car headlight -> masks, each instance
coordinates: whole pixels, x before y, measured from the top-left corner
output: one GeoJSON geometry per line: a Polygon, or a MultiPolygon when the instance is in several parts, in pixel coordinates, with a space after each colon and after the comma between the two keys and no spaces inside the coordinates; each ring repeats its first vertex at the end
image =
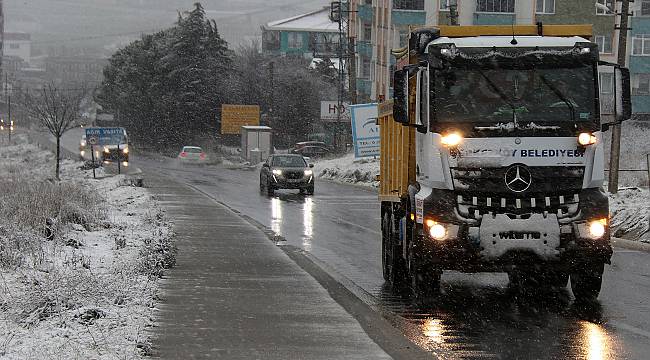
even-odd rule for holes
{"type": "Polygon", "coordinates": [[[109,153],[110,151],[108,147],[104,147],[104,153],[109,153]]]}
{"type": "Polygon", "coordinates": [[[123,153],[126,154],[130,153],[129,152],[129,148],[127,147],[126,147],[123,149],[123,153]]]}
{"type": "Polygon", "coordinates": [[[311,176],[313,173],[313,171],[311,170],[305,170],[304,172],[304,176],[311,176]]]}
{"type": "Polygon", "coordinates": [[[277,169],[273,169],[275,170],[272,170],[273,175],[280,176],[282,175],[282,170],[277,169]]]}

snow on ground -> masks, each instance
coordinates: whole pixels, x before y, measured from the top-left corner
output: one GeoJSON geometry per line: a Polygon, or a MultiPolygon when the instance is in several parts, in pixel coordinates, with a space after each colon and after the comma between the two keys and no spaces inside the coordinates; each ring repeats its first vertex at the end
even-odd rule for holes
{"type": "MultiPolygon", "coordinates": [[[[620,162],[620,169],[625,170],[634,169],[639,170],[643,170],[647,169],[647,159],[646,155],[650,153],[650,125],[650,121],[628,121],[623,123],[622,128],[620,162]]],[[[648,187],[648,173],[645,171],[621,171],[619,174],[619,186],[639,186],[648,187]]],[[[609,161],[609,151],[610,147],[609,138],[611,135],[611,131],[605,133],[605,145],[606,161],[609,161]]]]}
{"type": "Polygon", "coordinates": [[[376,175],[379,174],[379,158],[365,158],[355,159],[354,154],[348,154],[343,157],[317,161],[314,167],[314,171],[317,177],[338,182],[360,185],[377,188],[379,183],[376,179],[376,175]]]}
{"type": "MultiPolygon", "coordinates": [[[[650,232],[648,228],[650,221],[650,195],[647,189],[634,188],[622,188],[617,195],[611,195],[610,202],[611,222],[614,236],[621,237],[631,240],[639,240],[650,243],[650,232]]],[[[375,175],[379,173],[379,159],[370,158],[360,159],[355,159],[353,154],[348,154],[343,157],[317,161],[314,168],[318,177],[332,181],[377,188],[379,184],[375,179],[375,175]]]]}
{"type": "MultiPolygon", "coordinates": [[[[174,251],[171,228],[155,199],[143,188],[127,186],[124,175],[92,180],[92,170],[79,170],[81,162],[63,161],[60,182],[53,181],[53,155],[28,143],[26,136],[20,135],[15,146],[0,146],[0,220],[0,357],[10,359],[115,359],[140,358],[150,350],[146,328],[152,326],[159,277],[163,268],[172,266],[174,251]]],[[[100,168],[97,174],[104,176],[100,168]]]]}
{"type": "Polygon", "coordinates": [[[650,221],[650,193],[647,188],[645,189],[633,187],[634,188],[621,188],[616,195],[610,195],[610,203],[611,225],[613,229],[613,236],[633,240],[638,240],[650,243],[650,233],[649,229],[650,221]]]}

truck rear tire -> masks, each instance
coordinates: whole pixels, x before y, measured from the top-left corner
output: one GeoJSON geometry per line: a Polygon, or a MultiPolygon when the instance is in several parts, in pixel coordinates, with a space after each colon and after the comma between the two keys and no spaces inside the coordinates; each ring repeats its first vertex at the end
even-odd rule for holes
{"type": "Polygon", "coordinates": [[[594,263],[587,263],[579,265],[572,272],[570,276],[571,284],[571,288],[575,298],[578,301],[594,301],[598,296],[601,289],[602,281],[602,275],[604,271],[604,263],[600,262],[594,263]]]}
{"type": "Polygon", "coordinates": [[[398,234],[395,230],[395,222],[390,209],[390,205],[388,205],[382,218],[382,262],[383,278],[395,289],[399,289],[403,288],[406,282],[406,268],[404,260],[401,255],[401,246],[398,245],[398,234]]]}

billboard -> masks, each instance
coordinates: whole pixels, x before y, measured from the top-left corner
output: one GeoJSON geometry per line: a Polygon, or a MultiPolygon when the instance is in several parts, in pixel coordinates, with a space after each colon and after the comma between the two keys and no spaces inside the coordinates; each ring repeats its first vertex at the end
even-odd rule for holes
{"type": "Polygon", "coordinates": [[[326,122],[335,122],[339,120],[339,111],[340,113],[340,122],[346,122],[350,120],[350,116],[349,103],[343,103],[340,110],[337,101],[321,101],[321,121],[326,122]]]}
{"type": "Polygon", "coordinates": [[[240,105],[222,104],[221,121],[221,134],[240,134],[241,126],[258,126],[260,122],[260,109],[259,105],[240,105]]]}
{"type": "Polygon", "coordinates": [[[375,156],[379,156],[380,152],[380,136],[379,125],[377,125],[378,109],[376,102],[369,104],[350,105],[351,119],[351,124],[355,154],[355,158],[375,156]]]}

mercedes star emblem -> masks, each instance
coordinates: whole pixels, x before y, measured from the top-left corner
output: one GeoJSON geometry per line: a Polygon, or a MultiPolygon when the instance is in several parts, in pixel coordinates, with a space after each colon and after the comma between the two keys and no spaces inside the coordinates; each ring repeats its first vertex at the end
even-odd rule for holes
{"type": "Polygon", "coordinates": [[[508,188],[512,191],[518,193],[525,191],[529,188],[532,182],[532,177],[527,167],[523,165],[514,165],[507,170],[505,174],[505,183],[508,188]]]}

